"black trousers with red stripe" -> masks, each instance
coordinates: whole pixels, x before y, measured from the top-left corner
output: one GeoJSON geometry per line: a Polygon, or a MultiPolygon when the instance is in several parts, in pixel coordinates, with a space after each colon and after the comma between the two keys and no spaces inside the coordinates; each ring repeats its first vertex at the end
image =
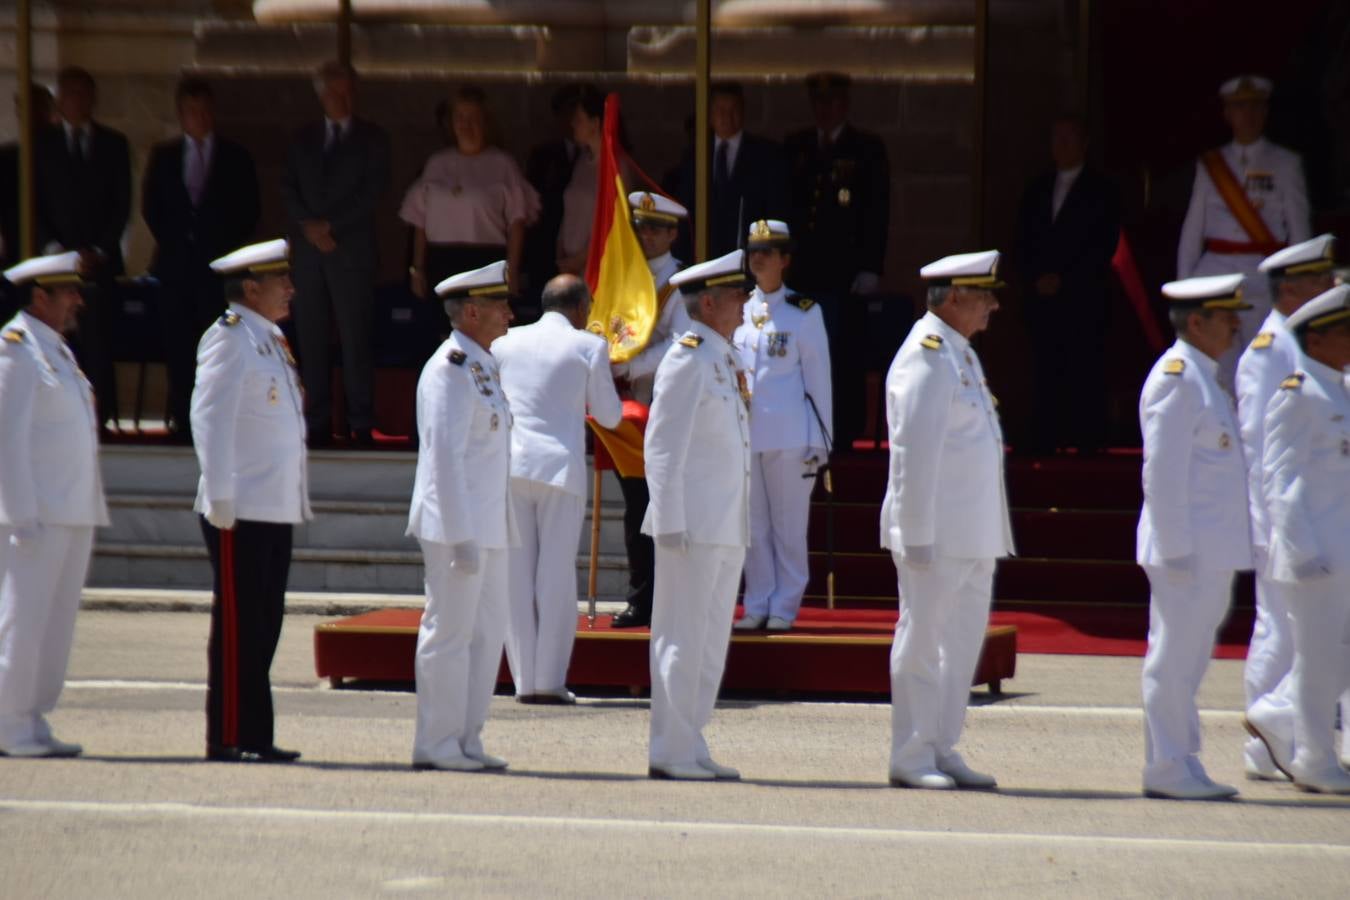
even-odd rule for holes
{"type": "Polygon", "coordinates": [[[273,710],[269,672],[282,628],[285,594],[292,552],[292,525],[242,520],[229,531],[221,532],[201,517],[200,523],[213,570],[214,598],[208,647],[207,742],[209,747],[235,747],[245,750],[264,750],[273,746],[273,710]]]}

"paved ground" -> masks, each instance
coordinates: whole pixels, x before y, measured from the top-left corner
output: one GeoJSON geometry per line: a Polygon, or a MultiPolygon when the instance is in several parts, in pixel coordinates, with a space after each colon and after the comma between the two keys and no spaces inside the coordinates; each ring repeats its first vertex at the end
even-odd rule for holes
{"type": "MultiPolygon", "coordinates": [[[[1007,699],[974,708],[965,749],[971,762],[1000,776],[1000,792],[945,794],[887,789],[888,712],[885,705],[729,702],[720,706],[708,736],[719,758],[744,770],[741,784],[674,784],[648,781],[645,774],[646,703],[624,699],[585,700],[575,709],[522,707],[498,697],[486,735],[489,749],[513,761],[507,775],[418,773],[408,770],[414,703],[411,693],[326,689],[313,677],[310,617],[290,617],[277,661],[279,743],[305,751],[303,765],[269,768],[200,762],[206,617],[196,613],[87,612],[82,616],[66,695],[53,720],[61,736],[86,743],[87,757],[70,761],[0,760],[0,870],[4,897],[447,896],[1031,896],[1345,897],[1350,877],[1350,800],[1300,795],[1289,786],[1244,783],[1240,802],[1188,805],[1140,798],[1141,720],[1137,707],[1139,660],[1024,655],[1007,699]]],[[[1240,664],[1214,663],[1201,695],[1209,770],[1220,780],[1240,781],[1240,664]]]]}

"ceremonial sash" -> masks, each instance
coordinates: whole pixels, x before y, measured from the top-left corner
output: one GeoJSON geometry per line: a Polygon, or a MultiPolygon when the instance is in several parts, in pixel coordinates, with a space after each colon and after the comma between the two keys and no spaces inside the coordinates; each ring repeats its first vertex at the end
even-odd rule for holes
{"type": "Polygon", "coordinates": [[[1278,249],[1285,246],[1275,238],[1258,211],[1252,205],[1245,191],[1218,149],[1205,152],[1200,158],[1209,176],[1232,215],[1247,234],[1253,244],[1278,249]]]}

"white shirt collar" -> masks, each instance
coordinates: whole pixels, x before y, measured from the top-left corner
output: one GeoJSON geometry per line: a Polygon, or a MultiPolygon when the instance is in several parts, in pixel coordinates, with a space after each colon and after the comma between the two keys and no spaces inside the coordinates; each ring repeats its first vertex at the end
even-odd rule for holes
{"type": "Polygon", "coordinates": [[[332,125],[337,124],[341,135],[346,136],[350,130],[353,117],[349,116],[340,120],[334,120],[325,116],[325,136],[332,131],[332,125]]]}
{"type": "Polygon", "coordinates": [[[971,345],[968,339],[938,316],[934,311],[929,310],[921,321],[926,321],[939,332],[939,335],[952,344],[954,349],[964,352],[971,345]]]}
{"type": "Polygon", "coordinates": [[[719,144],[723,143],[727,144],[729,154],[734,155],[738,150],[744,134],[743,130],[728,138],[715,137],[715,147],[719,144]]]}
{"type": "Polygon", "coordinates": [[[697,319],[691,319],[691,330],[706,340],[714,341],[719,347],[728,348],[732,346],[730,341],[701,321],[697,319]]]}
{"type": "Polygon", "coordinates": [[[473,360],[495,369],[497,364],[489,348],[484,347],[474,340],[458,330],[454,330],[451,334],[450,340],[473,360]]]}
{"type": "Polygon", "coordinates": [[[782,302],[789,290],[784,282],[775,290],[766,294],[757,286],[753,289],[751,301],[765,302],[772,306],[776,306],[782,302]]]}
{"type": "Polygon", "coordinates": [[[1172,349],[1196,364],[1212,378],[1217,377],[1218,367],[1218,361],[1210,357],[1201,350],[1178,336],[1172,349]]]}
{"type": "Polygon", "coordinates": [[[1077,178],[1082,172],[1084,166],[1081,162],[1078,166],[1068,169],[1063,169],[1057,170],[1056,175],[1057,179],[1061,181],[1067,181],[1071,182],[1077,178]]]}
{"type": "Polygon", "coordinates": [[[20,314],[26,326],[32,333],[34,337],[44,349],[52,349],[53,347],[64,346],[66,342],[63,336],[44,322],[25,310],[21,310],[20,314]]]}
{"type": "Polygon", "coordinates": [[[255,330],[260,330],[269,335],[279,332],[279,328],[264,316],[240,302],[235,301],[229,304],[229,309],[239,315],[243,321],[255,330]]]}
{"type": "Polygon", "coordinates": [[[1266,139],[1263,134],[1250,144],[1243,145],[1234,140],[1228,146],[1232,154],[1236,156],[1245,153],[1250,158],[1253,156],[1260,155],[1264,150],[1267,143],[1266,139]]]}
{"type": "MultiPolygon", "coordinates": [[[[828,136],[830,143],[837,142],[847,122],[842,122],[829,132],[828,136]]],[[[817,134],[818,142],[823,142],[827,134],[824,130],[817,128],[817,134]]]]}
{"type": "Polygon", "coordinates": [[[668,251],[660,256],[646,260],[648,266],[651,273],[655,275],[660,272],[673,261],[672,253],[668,251]]]}

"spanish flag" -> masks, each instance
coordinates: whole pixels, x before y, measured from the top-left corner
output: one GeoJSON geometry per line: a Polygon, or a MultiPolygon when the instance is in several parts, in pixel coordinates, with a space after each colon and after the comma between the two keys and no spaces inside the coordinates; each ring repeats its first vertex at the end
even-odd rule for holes
{"type": "Polygon", "coordinates": [[[656,320],[657,308],[654,282],[632,225],[631,214],[618,166],[617,140],[619,117],[619,99],[615,93],[606,98],[603,141],[598,170],[597,199],[586,268],[586,280],[594,298],[588,329],[609,341],[611,362],[626,362],[643,348],[649,339],[656,320]]]}
{"type": "MultiPolygon", "coordinates": [[[[594,298],[587,329],[607,339],[612,362],[625,362],[643,349],[649,340],[657,317],[657,300],[654,282],[633,229],[626,191],[619,172],[617,140],[619,121],[619,98],[611,93],[606,99],[602,148],[598,171],[597,199],[585,276],[594,298]]],[[[596,469],[614,467],[624,477],[643,476],[642,435],[647,416],[646,406],[627,400],[622,421],[613,431],[590,422],[600,444],[596,449],[596,469]]]]}

